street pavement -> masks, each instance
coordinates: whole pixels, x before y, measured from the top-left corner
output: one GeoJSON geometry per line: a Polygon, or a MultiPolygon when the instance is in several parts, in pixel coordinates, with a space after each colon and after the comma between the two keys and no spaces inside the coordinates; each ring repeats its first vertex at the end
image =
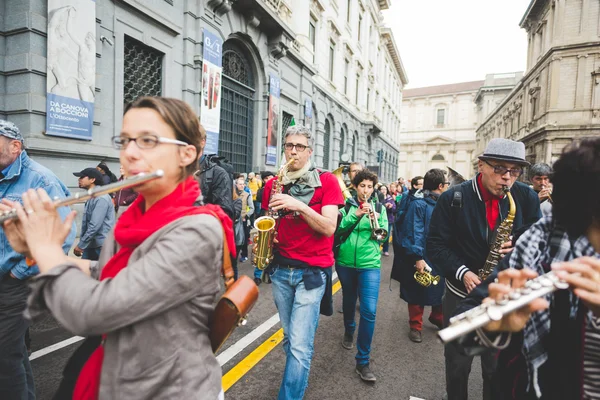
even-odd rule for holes
{"type": "MultiPolygon", "coordinates": [[[[378,381],[374,384],[363,383],[354,371],[356,348],[347,351],[340,345],[344,330],[342,314],[336,311],[341,308],[342,290],[334,295],[334,315],[330,317],[321,316],[315,342],[315,350],[308,388],[304,399],[409,399],[413,398],[427,400],[442,399],[445,383],[443,347],[436,338],[436,328],[427,321],[429,308],[426,309],[422,343],[413,343],[408,338],[408,313],[406,303],[400,299],[398,282],[389,279],[393,257],[393,252],[390,257],[382,257],[383,263],[375,332],[372,346],[371,365],[378,381]]],[[[285,357],[280,343],[224,393],[227,399],[241,400],[248,399],[276,399],[285,363],[285,357]]],[[[249,355],[281,328],[278,322],[249,344],[246,335],[278,313],[272,299],[270,285],[261,284],[259,300],[251,312],[247,325],[237,329],[228,340],[220,354],[235,343],[248,345],[237,353],[223,365],[224,376],[240,363],[245,364],[249,355]]],[[[71,345],[36,358],[32,362],[38,400],[51,399],[59,384],[63,367],[80,342],[71,345]]],[[[63,329],[49,315],[34,323],[31,330],[32,346],[34,353],[74,336],[63,329]]],[[[471,373],[469,398],[480,399],[482,391],[480,361],[476,357],[471,373]]],[[[240,272],[251,277],[253,271],[249,262],[239,264],[240,272]]]]}

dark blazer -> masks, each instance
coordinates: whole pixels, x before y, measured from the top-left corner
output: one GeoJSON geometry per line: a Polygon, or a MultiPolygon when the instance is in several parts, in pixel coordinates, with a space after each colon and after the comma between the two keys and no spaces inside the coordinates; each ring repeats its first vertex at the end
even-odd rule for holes
{"type": "MultiPolygon", "coordinates": [[[[449,189],[440,196],[432,215],[426,249],[426,254],[428,258],[441,272],[446,279],[446,285],[449,291],[462,298],[466,297],[467,293],[462,280],[466,272],[470,271],[477,273],[484,265],[493,241],[493,233],[489,229],[486,217],[485,204],[475,178],[449,189]],[[463,196],[462,207],[451,207],[455,191],[461,191],[463,196]]],[[[513,226],[513,232],[514,240],[541,217],[539,200],[535,192],[529,186],[516,181],[511,190],[517,208],[513,226]]],[[[500,201],[500,219],[504,220],[508,214],[509,202],[507,196],[500,201]]]]}

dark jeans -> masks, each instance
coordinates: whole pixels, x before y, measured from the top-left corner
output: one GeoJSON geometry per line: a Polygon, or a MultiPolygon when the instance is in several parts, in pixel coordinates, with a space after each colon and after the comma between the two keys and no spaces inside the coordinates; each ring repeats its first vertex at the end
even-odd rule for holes
{"type": "Polygon", "coordinates": [[[356,344],[357,348],[356,361],[357,365],[369,364],[371,345],[374,332],[376,313],[380,282],[380,268],[363,269],[357,268],[352,268],[336,265],[336,270],[342,286],[344,321],[345,333],[353,335],[356,328],[355,316],[356,306],[356,302],[360,297],[360,319],[356,344]]]}
{"type": "MultiPolygon", "coordinates": [[[[468,381],[474,356],[463,355],[455,341],[445,345],[446,389],[448,396],[448,400],[468,400],[468,381]]],[[[492,400],[492,379],[496,370],[497,360],[495,350],[481,354],[481,362],[483,382],[483,400],[492,400]]],[[[449,320],[458,304],[462,299],[447,290],[446,289],[442,302],[444,321],[444,327],[448,326],[449,320]]]]}
{"type": "Polygon", "coordinates": [[[8,273],[0,279],[0,400],[30,400],[35,399],[35,389],[32,371],[25,342],[25,335],[30,323],[23,316],[23,312],[26,306],[26,300],[29,293],[29,288],[25,282],[11,277],[8,273]]]}
{"type": "Polygon", "coordinates": [[[247,258],[248,256],[248,243],[250,235],[250,227],[251,226],[246,223],[244,225],[244,229],[245,239],[243,245],[240,246],[241,250],[241,257],[247,258]]]}
{"type": "Polygon", "coordinates": [[[97,261],[99,258],[100,253],[102,248],[98,247],[99,248],[89,248],[84,250],[82,255],[82,259],[97,261]]]}
{"type": "Polygon", "coordinates": [[[389,223],[387,228],[388,230],[388,234],[386,238],[383,243],[383,247],[382,250],[384,253],[389,251],[389,247],[391,235],[392,234],[393,224],[391,223],[389,223]]]}

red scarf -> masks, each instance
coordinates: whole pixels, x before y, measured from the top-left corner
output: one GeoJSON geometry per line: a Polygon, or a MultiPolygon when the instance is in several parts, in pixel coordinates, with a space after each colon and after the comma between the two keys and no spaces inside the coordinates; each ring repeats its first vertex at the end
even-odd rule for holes
{"type": "MultiPolygon", "coordinates": [[[[213,205],[207,205],[203,207],[193,206],[200,193],[198,182],[191,177],[179,184],[173,192],[160,200],[144,213],[144,198],[140,195],[119,219],[114,231],[115,239],[121,248],[102,269],[100,280],[113,278],[128,265],[129,258],[135,249],[154,233],[168,224],[184,216],[199,214],[209,214],[214,213],[220,219],[232,257],[236,254],[234,238],[231,219],[226,215],[220,207],[213,205]]],[[[103,346],[101,344],[89,358],[81,371],[76,384],[73,396],[73,400],[89,400],[98,398],[102,365],[104,354],[103,346]]],[[[106,339],[106,333],[102,338],[106,339]]]]}
{"type": "Polygon", "coordinates": [[[500,213],[499,202],[503,197],[498,197],[489,192],[482,184],[482,177],[480,173],[477,178],[477,183],[479,187],[483,200],[485,204],[486,213],[486,217],[490,230],[494,230],[496,227],[500,213]]]}

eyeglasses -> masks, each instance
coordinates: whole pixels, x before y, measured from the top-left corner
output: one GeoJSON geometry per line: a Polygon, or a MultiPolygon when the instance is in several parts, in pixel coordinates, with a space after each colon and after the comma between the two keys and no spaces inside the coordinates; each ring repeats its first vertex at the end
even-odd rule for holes
{"type": "Polygon", "coordinates": [[[494,173],[498,174],[499,175],[505,175],[508,171],[512,177],[518,177],[522,174],[523,170],[522,168],[517,168],[509,169],[503,166],[499,165],[494,165],[490,163],[486,160],[482,160],[494,169],[494,173]]]}
{"type": "Polygon", "coordinates": [[[308,148],[310,148],[311,147],[306,145],[300,144],[286,143],[285,142],[284,147],[287,150],[291,150],[295,147],[298,152],[303,152],[308,148]]]}
{"type": "Polygon", "coordinates": [[[182,146],[186,146],[189,144],[182,141],[161,137],[154,135],[144,135],[136,138],[132,138],[123,136],[115,136],[112,138],[113,146],[117,149],[123,149],[127,147],[131,141],[135,142],[139,149],[151,149],[156,147],[159,143],[166,144],[174,144],[182,146]]]}
{"type": "Polygon", "coordinates": [[[446,181],[445,184],[446,185],[450,185],[450,182],[446,181]]]}

